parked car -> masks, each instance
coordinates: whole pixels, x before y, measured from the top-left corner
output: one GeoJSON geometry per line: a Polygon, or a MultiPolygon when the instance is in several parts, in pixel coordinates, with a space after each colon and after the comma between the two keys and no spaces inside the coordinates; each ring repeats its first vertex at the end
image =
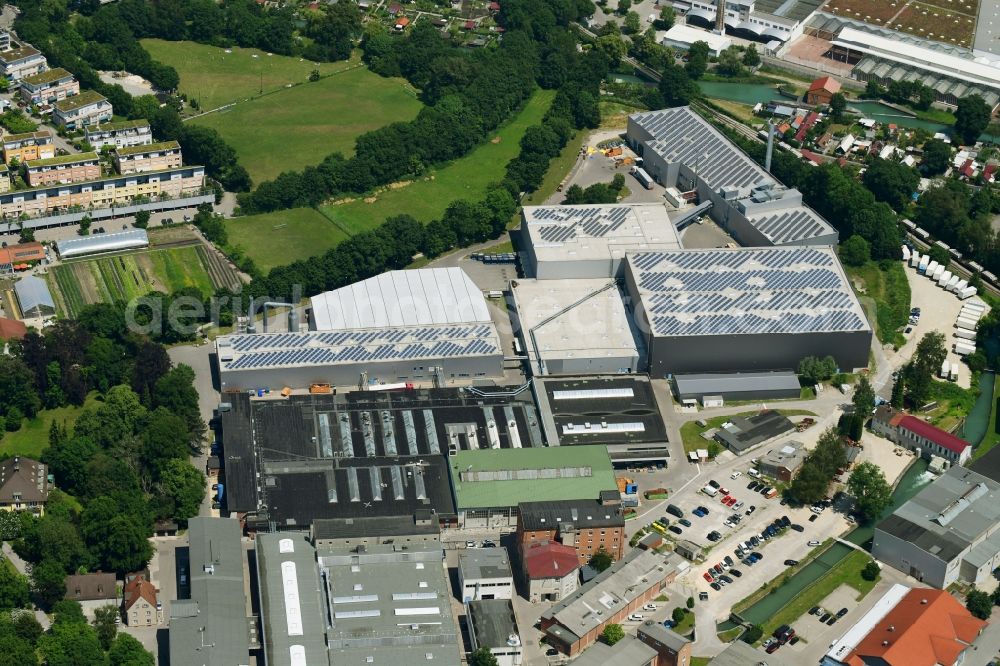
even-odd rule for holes
{"type": "Polygon", "coordinates": [[[720,576],[720,580],[727,584],[730,584],[734,582],[732,578],[727,575],[723,574],[725,575],[720,576]]]}
{"type": "Polygon", "coordinates": [[[720,484],[714,480],[709,480],[708,485],[717,490],[719,490],[720,486],[720,484]]]}
{"type": "Polygon", "coordinates": [[[558,656],[559,653],[557,649],[553,648],[548,648],[545,653],[546,656],[558,656]]]}
{"type": "Polygon", "coordinates": [[[482,543],[482,547],[485,548],[495,548],[498,546],[497,545],[494,541],[490,540],[484,540],[482,543]]]}
{"type": "Polygon", "coordinates": [[[731,474],[730,478],[734,480],[739,478],[742,476],[742,472],[738,470],[736,471],[735,471],[731,474]]]}
{"type": "Polygon", "coordinates": [[[704,579],[708,582],[710,582],[714,581],[714,576],[711,570],[707,571],[703,574],[704,579]]]}
{"type": "Polygon", "coordinates": [[[793,530],[797,532],[804,532],[804,528],[800,525],[792,523],[789,527],[793,530]]]}
{"type": "Polygon", "coordinates": [[[717,536],[715,532],[711,532],[707,535],[707,539],[712,542],[718,541],[721,537],[717,536]]]}
{"type": "Polygon", "coordinates": [[[466,548],[475,548],[476,546],[476,542],[472,540],[468,540],[465,542],[466,548]]]}
{"type": "Polygon", "coordinates": [[[814,514],[809,517],[809,522],[815,522],[818,517],[818,516],[814,514]]]}
{"type": "Polygon", "coordinates": [[[829,626],[831,626],[837,622],[837,616],[833,616],[825,623],[829,626]]]}
{"type": "Polygon", "coordinates": [[[846,607],[839,610],[836,615],[837,618],[841,618],[845,616],[848,612],[849,612],[847,607],[846,609],[846,607]]]}
{"type": "Polygon", "coordinates": [[[766,653],[771,654],[773,653],[780,647],[781,643],[776,641],[767,647],[765,650],[766,653]]]}
{"type": "Polygon", "coordinates": [[[738,578],[742,576],[742,572],[738,569],[732,568],[728,573],[731,575],[735,576],[738,578]]]}
{"type": "Polygon", "coordinates": [[[733,507],[733,508],[738,510],[742,508],[744,506],[744,502],[742,501],[738,501],[733,507]]]}
{"type": "Polygon", "coordinates": [[[693,515],[697,516],[698,517],[705,517],[706,514],[699,509],[701,508],[697,508],[692,511],[693,515]]]}
{"type": "Polygon", "coordinates": [[[652,603],[651,603],[644,605],[643,610],[649,611],[653,611],[657,610],[657,606],[652,603]]]}
{"type": "Polygon", "coordinates": [[[721,591],[722,587],[719,583],[715,582],[713,582],[709,584],[711,588],[717,591],[721,591]]]}
{"type": "Polygon", "coordinates": [[[797,566],[799,562],[797,560],[791,559],[787,559],[784,561],[784,565],[789,566],[797,566]]]}
{"type": "Polygon", "coordinates": [[[751,480],[746,486],[748,490],[754,490],[756,485],[757,485],[757,481],[751,480]]]}
{"type": "Polygon", "coordinates": [[[745,510],[745,515],[749,516],[753,514],[754,513],[756,509],[755,505],[750,505],[746,511],[745,510]]]}
{"type": "Polygon", "coordinates": [[[700,511],[705,515],[708,515],[710,512],[708,508],[700,505],[696,508],[700,511]]]}
{"type": "Polygon", "coordinates": [[[807,542],[807,545],[811,547],[815,547],[820,545],[820,541],[816,540],[811,540],[807,542]]]}
{"type": "Polygon", "coordinates": [[[668,530],[675,534],[680,535],[683,533],[682,529],[676,525],[672,525],[668,527],[668,530]]]}
{"type": "Polygon", "coordinates": [[[830,613],[824,613],[820,618],[820,622],[822,623],[826,623],[832,617],[830,613]]]}
{"type": "Polygon", "coordinates": [[[809,614],[814,616],[819,614],[821,612],[821,608],[819,606],[815,606],[810,609],[809,614]]]}
{"type": "Polygon", "coordinates": [[[707,592],[703,591],[702,591],[700,592],[699,593],[699,599],[700,601],[704,601],[708,600],[709,596],[707,592]]]}
{"type": "Polygon", "coordinates": [[[644,620],[644,616],[642,614],[634,613],[628,616],[628,620],[633,621],[640,622],[644,620]]]}
{"type": "Polygon", "coordinates": [[[713,568],[716,574],[721,575],[724,571],[724,570],[721,563],[717,563],[713,568]]]}
{"type": "Polygon", "coordinates": [[[679,519],[678,523],[686,527],[690,527],[693,525],[692,524],[689,520],[685,519],[679,519]]]}
{"type": "Polygon", "coordinates": [[[734,562],[732,558],[728,555],[724,557],[724,563],[730,566],[732,566],[734,562]]]}

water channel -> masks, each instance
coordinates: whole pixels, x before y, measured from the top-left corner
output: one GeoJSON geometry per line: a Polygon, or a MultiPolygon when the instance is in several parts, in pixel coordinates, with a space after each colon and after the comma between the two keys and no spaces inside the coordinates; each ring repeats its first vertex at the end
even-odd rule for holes
{"type": "MultiPolygon", "coordinates": [[[[852,548],[836,541],[830,548],[825,551],[817,558],[801,569],[774,593],[766,596],[740,614],[744,620],[753,624],[764,624],[795,597],[821,577],[851,552],[852,548]]],[[[889,514],[915,495],[934,478],[927,472],[928,462],[918,458],[906,471],[894,490],[892,504],[885,515],[889,514]]],[[[848,541],[868,548],[875,528],[871,525],[857,527],[844,538],[848,541]]],[[[718,627],[722,630],[736,626],[727,622],[718,627]]]]}

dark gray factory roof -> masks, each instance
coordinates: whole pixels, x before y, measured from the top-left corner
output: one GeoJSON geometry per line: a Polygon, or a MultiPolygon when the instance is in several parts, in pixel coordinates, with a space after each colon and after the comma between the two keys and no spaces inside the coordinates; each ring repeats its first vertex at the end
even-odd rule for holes
{"type": "Polygon", "coordinates": [[[767,410],[748,418],[737,416],[730,418],[730,428],[720,428],[715,437],[735,452],[739,453],[755,445],[794,430],[794,426],[788,418],[774,410],[767,410]]]}
{"type": "Polygon", "coordinates": [[[829,223],[813,210],[805,206],[796,206],[749,218],[751,224],[775,245],[782,245],[792,243],[800,243],[807,240],[836,233],[829,223]]]}
{"type": "Polygon", "coordinates": [[[476,643],[479,647],[496,648],[506,647],[510,638],[518,635],[518,631],[512,603],[509,599],[490,599],[469,602],[468,607],[469,621],[474,634],[476,643]]]}
{"type": "Polygon", "coordinates": [[[794,247],[785,247],[687,250],[670,252],[637,253],[628,255],[628,269],[637,288],[649,329],[656,336],[678,336],[842,332],[867,331],[870,327],[833,250],[828,247],[794,247]]]}
{"type": "Polygon", "coordinates": [[[312,526],[312,531],[314,539],[328,539],[416,535],[428,535],[437,534],[441,531],[437,519],[419,523],[412,517],[402,516],[365,516],[353,518],[315,519],[312,526]]]}
{"type": "Polygon", "coordinates": [[[596,500],[563,500],[546,502],[521,502],[519,506],[522,527],[526,530],[556,530],[562,524],[572,524],[579,528],[608,527],[624,527],[624,518],[616,506],[603,506],[596,500]]]}

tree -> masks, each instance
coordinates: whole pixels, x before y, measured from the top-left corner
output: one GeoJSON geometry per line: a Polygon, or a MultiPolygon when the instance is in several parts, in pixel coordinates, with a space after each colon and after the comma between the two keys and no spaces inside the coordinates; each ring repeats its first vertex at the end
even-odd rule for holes
{"type": "Polygon", "coordinates": [[[710,46],[705,42],[700,40],[693,43],[688,50],[688,60],[685,66],[685,70],[691,80],[696,80],[702,77],[707,69],[710,46]]]}
{"type": "Polygon", "coordinates": [[[669,108],[688,105],[693,100],[700,96],[700,90],[697,85],[686,72],[685,69],[671,62],[661,73],[661,79],[658,89],[663,99],[664,105],[669,108]]]}
{"type": "Polygon", "coordinates": [[[640,18],[637,12],[633,11],[629,11],[625,16],[623,23],[623,32],[626,34],[637,34],[641,29],[641,25],[640,18]]]}
{"type": "Polygon", "coordinates": [[[73,600],[63,599],[53,604],[51,611],[54,623],[71,624],[87,624],[87,620],[80,602],[73,600]]]}
{"type": "Polygon", "coordinates": [[[924,171],[929,175],[936,175],[944,173],[950,167],[952,150],[949,144],[939,139],[931,139],[924,144],[923,149],[923,156],[921,166],[924,171]]]}
{"type": "Polygon", "coordinates": [[[719,75],[730,77],[737,77],[742,76],[745,72],[742,60],[742,55],[738,47],[732,46],[724,50],[719,56],[716,71],[719,75]]]}
{"type": "Polygon", "coordinates": [[[832,428],[824,432],[820,437],[816,447],[803,463],[788,490],[789,495],[802,504],[811,504],[824,498],[832,478],[838,470],[846,465],[846,456],[843,444],[836,429],[832,428]]]}
{"type": "Polygon", "coordinates": [[[94,614],[93,624],[102,648],[106,651],[110,650],[117,633],[117,621],[120,616],[118,607],[109,604],[95,609],[94,614]]]}
{"type": "Polygon", "coordinates": [[[84,236],[89,235],[91,226],[92,220],[89,214],[85,214],[82,218],[79,223],[79,229],[78,231],[79,235],[84,236]]]}
{"type": "Polygon", "coordinates": [[[761,59],[755,45],[751,43],[745,48],[742,60],[743,65],[753,68],[759,66],[761,63],[761,59]]]}
{"type": "Polygon", "coordinates": [[[172,510],[166,515],[160,517],[171,517],[179,521],[185,521],[198,514],[205,492],[205,475],[184,459],[174,459],[167,462],[161,476],[160,483],[163,497],[168,500],[167,504],[172,510]]]}
{"type": "Polygon", "coordinates": [[[880,574],[880,569],[877,563],[873,560],[869,560],[868,562],[862,570],[861,575],[863,579],[870,582],[877,580],[880,574]]]}
{"type": "Polygon", "coordinates": [[[905,380],[904,379],[906,374],[905,369],[899,372],[894,382],[890,399],[890,405],[896,409],[902,409],[904,405],[904,400],[906,392],[905,380]]]}
{"type": "Polygon", "coordinates": [[[320,74],[319,70],[313,69],[311,72],[308,80],[311,82],[315,82],[320,80],[320,74]]]}
{"type": "Polygon", "coordinates": [[[602,639],[607,645],[612,646],[621,640],[625,635],[623,628],[618,624],[612,623],[607,625],[602,632],[601,637],[602,639]]]}
{"type": "Polygon", "coordinates": [[[966,599],[966,608],[973,616],[982,620],[988,620],[992,614],[993,604],[990,595],[983,591],[974,588],[968,592],[966,599]]]}
{"type": "Polygon", "coordinates": [[[4,631],[5,627],[0,623],[0,666],[34,666],[38,663],[33,642],[11,632],[4,631]]]}
{"type": "Polygon", "coordinates": [[[488,647],[481,647],[469,655],[468,662],[469,666],[498,666],[497,660],[488,647]]]}
{"type": "Polygon", "coordinates": [[[934,375],[941,366],[947,355],[943,333],[932,331],[924,335],[918,344],[911,361],[906,367],[905,380],[907,391],[907,395],[912,404],[919,406],[925,403],[930,396],[931,384],[934,375]]]}
{"type": "Polygon", "coordinates": [[[139,210],[135,215],[135,220],[133,226],[140,229],[145,229],[148,227],[151,215],[149,211],[145,210],[139,210]]]}
{"type": "Polygon", "coordinates": [[[605,35],[598,38],[595,44],[596,48],[606,55],[612,66],[617,66],[622,57],[627,54],[627,47],[623,39],[616,35],[605,35]]]}
{"type": "Polygon", "coordinates": [[[613,560],[611,556],[604,548],[600,548],[591,558],[589,561],[589,565],[597,571],[601,572],[606,570],[613,564],[613,560]]]}
{"type": "Polygon", "coordinates": [[[842,118],[847,106],[847,100],[845,95],[841,92],[837,92],[831,96],[830,105],[830,109],[834,119],[838,119],[842,118]]]}
{"type": "Polygon", "coordinates": [[[869,165],[864,174],[862,180],[863,184],[872,192],[877,200],[887,202],[895,211],[901,211],[910,203],[912,195],[916,190],[920,180],[918,172],[912,168],[901,163],[875,158],[869,165]]]}
{"type": "Polygon", "coordinates": [[[876,395],[872,386],[867,377],[863,375],[856,384],[852,398],[852,403],[857,413],[867,420],[867,416],[871,413],[875,406],[876,395]]]}
{"type": "Polygon", "coordinates": [[[865,239],[858,235],[854,234],[840,245],[839,250],[839,254],[841,259],[845,264],[853,266],[861,266],[867,263],[870,259],[870,245],[865,239]]]}
{"type": "Polygon", "coordinates": [[[618,0],[617,7],[617,13],[620,15],[624,15],[631,9],[632,5],[632,0],[618,0]]]}
{"type": "Polygon", "coordinates": [[[960,97],[957,102],[957,107],[954,113],[956,120],[954,127],[956,135],[967,145],[974,144],[989,124],[992,115],[990,107],[979,94],[974,94],[960,97]]]}
{"type": "Polygon", "coordinates": [[[106,658],[94,629],[86,624],[75,624],[55,623],[50,632],[41,636],[38,642],[38,648],[47,666],[77,666],[84,664],[91,666],[104,666],[107,662],[106,658]]]}
{"type": "Polygon", "coordinates": [[[154,666],[155,661],[153,655],[143,647],[141,643],[129,634],[119,633],[115,638],[108,654],[109,666],[154,666]]]}
{"type": "Polygon", "coordinates": [[[752,644],[760,640],[763,636],[764,631],[762,626],[758,624],[754,624],[744,633],[742,640],[748,644],[752,644]]]}
{"type": "Polygon", "coordinates": [[[43,608],[49,608],[65,595],[65,581],[66,571],[59,562],[51,559],[47,559],[33,566],[31,572],[32,588],[40,603],[43,608]]]}
{"type": "Polygon", "coordinates": [[[685,619],[687,612],[684,608],[676,607],[672,610],[671,617],[675,624],[679,624],[685,619]]]}
{"type": "Polygon", "coordinates": [[[692,597],[688,597],[687,601],[686,602],[686,607],[689,609],[693,609],[695,606],[695,599],[692,597]]]}
{"type": "Polygon", "coordinates": [[[11,562],[5,560],[0,562],[0,610],[7,610],[27,607],[30,600],[30,588],[28,579],[17,571],[11,562]]]}
{"type": "Polygon", "coordinates": [[[671,6],[663,6],[660,11],[659,18],[654,23],[654,27],[658,30],[668,30],[674,25],[676,18],[676,14],[674,8],[671,6]]]}
{"type": "Polygon", "coordinates": [[[822,359],[814,356],[810,356],[802,359],[799,364],[798,373],[804,382],[808,385],[813,385],[831,378],[837,369],[836,361],[830,355],[822,359]]]}
{"type": "Polygon", "coordinates": [[[870,462],[862,462],[856,466],[849,476],[847,485],[848,491],[854,498],[857,510],[869,521],[873,521],[879,518],[892,501],[892,489],[881,470],[874,464],[870,462]]]}

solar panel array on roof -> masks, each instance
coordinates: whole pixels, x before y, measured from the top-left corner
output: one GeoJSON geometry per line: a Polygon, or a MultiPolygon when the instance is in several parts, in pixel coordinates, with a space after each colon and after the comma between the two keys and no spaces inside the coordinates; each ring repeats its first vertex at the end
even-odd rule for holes
{"type": "Polygon", "coordinates": [[[632,115],[631,119],[654,138],[648,142],[649,148],[671,163],[681,163],[692,167],[697,165],[699,179],[714,190],[724,187],[746,187],[773,180],[761,167],[688,107],[679,107],[632,115]]]}
{"type": "Polygon", "coordinates": [[[828,234],[831,230],[828,224],[813,211],[803,207],[783,210],[772,214],[755,217],[750,219],[752,225],[774,243],[778,245],[790,242],[802,241],[828,234]]]}
{"type": "Polygon", "coordinates": [[[533,209],[531,223],[539,226],[539,236],[547,242],[562,242],[578,236],[601,238],[621,227],[633,213],[632,208],[615,206],[604,208],[555,206],[557,207],[540,207],[533,209]]]}
{"type": "Polygon", "coordinates": [[[795,333],[868,330],[868,324],[833,254],[832,248],[777,247],[673,252],[642,253],[628,256],[631,271],[653,333],[662,336],[738,334],[795,333]]]}

